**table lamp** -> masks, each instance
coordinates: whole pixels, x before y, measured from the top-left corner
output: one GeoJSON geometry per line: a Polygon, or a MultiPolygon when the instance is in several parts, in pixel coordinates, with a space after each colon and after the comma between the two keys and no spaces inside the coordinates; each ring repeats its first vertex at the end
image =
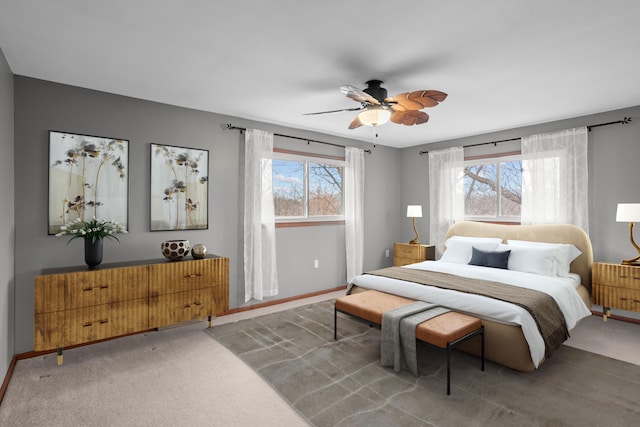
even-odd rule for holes
{"type": "Polygon", "coordinates": [[[640,203],[619,203],[617,206],[616,222],[629,222],[629,235],[632,246],[635,247],[639,254],[634,258],[623,260],[621,264],[628,265],[633,265],[637,266],[640,265],[640,247],[635,242],[633,238],[633,230],[634,222],[640,221],[640,203]]]}
{"type": "Polygon", "coordinates": [[[415,238],[408,243],[413,244],[419,244],[418,238],[419,238],[418,232],[416,228],[416,217],[422,217],[422,205],[407,205],[407,217],[413,218],[413,227],[415,234],[415,238]]]}

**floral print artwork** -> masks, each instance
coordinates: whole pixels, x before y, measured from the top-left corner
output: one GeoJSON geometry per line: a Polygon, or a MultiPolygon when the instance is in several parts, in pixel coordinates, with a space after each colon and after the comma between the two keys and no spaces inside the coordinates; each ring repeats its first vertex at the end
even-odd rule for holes
{"type": "Polygon", "coordinates": [[[194,149],[156,144],[151,144],[151,230],[173,230],[208,229],[208,150],[194,149]]]}
{"type": "Polygon", "coordinates": [[[58,234],[62,227],[67,226],[76,220],[87,221],[94,219],[119,222],[126,231],[128,212],[128,140],[49,131],[49,219],[48,230],[49,234],[58,234]]]}

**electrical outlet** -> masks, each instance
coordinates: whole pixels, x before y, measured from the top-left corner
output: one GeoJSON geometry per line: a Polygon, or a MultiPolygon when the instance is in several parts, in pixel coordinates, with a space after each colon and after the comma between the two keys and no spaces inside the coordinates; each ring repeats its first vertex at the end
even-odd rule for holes
{"type": "Polygon", "coordinates": [[[314,261],[314,268],[317,268],[315,269],[319,268],[319,261],[320,260],[316,259],[314,261]]]}
{"type": "Polygon", "coordinates": [[[390,255],[389,249],[386,249],[385,252],[385,256],[387,259],[390,255]]]}

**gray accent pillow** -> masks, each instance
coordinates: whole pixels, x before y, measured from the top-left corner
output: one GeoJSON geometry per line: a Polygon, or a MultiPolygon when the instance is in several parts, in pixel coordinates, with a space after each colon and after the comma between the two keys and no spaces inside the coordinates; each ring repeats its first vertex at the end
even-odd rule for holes
{"type": "Polygon", "coordinates": [[[511,250],[501,251],[485,251],[472,247],[472,256],[469,262],[470,265],[484,266],[488,267],[506,269],[508,268],[508,261],[511,250]]]}

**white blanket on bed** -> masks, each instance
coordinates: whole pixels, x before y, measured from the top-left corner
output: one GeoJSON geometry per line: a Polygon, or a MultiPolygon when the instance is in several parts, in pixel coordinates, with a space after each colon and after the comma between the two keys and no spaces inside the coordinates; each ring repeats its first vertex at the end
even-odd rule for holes
{"type": "MultiPolygon", "coordinates": [[[[486,319],[521,326],[523,334],[529,345],[532,360],[536,368],[545,356],[545,345],[535,322],[528,311],[516,305],[482,296],[433,287],[415,283],[366,274],[355,277],[352,283],[359,286],[402,296],[408,298],[430,302],[486,319]]],[[[573,329],[579,320],[590,315],[590,311],[576,290],[579,283],[579,277],[552,277],[522,272],[439,261],[426,261],[421,263],[413,264],[404,267],[434,271],[498,282],[533,289],[547,293],[556,301],[565,318],[568,330],[573,329]]]]}

